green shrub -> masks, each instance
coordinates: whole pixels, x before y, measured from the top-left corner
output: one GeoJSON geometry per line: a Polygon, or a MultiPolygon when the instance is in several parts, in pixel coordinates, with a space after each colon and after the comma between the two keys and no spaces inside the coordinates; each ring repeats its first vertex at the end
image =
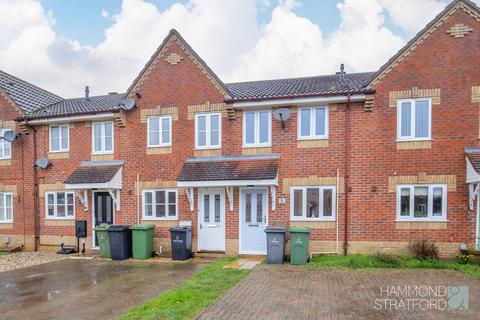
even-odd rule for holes
{"type": "Polygon", "coordinates": [[[395,255],[384,253],[380,253],[380,252],[375,254],[375,259],[380,262],[385,264],[395,266],[399,266],[401,262],[399,257],[395,255]]]}
{"type": "Polygon", "coordinates": [[[465,265],[469,263],[469,255],[465,254],[459,254],[461,255],[457,256],[457,261],[460,265],[461,264],[465,265]]]}
{"type": "Polygon", "coordinates": [[[418,259],[422,260],[431,259],[437,260],[439,256],[439,250],[436,244],[435,243],[428,240],[423,240],[419,241],[410,241],[409,245],[408,247],[411,254],[418,259]]]}

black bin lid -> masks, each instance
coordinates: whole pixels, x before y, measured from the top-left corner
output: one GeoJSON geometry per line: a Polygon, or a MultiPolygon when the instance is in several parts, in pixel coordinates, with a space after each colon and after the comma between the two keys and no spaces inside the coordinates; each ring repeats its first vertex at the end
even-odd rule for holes
{"type": "Polygon", "coordinates": [[[267,226],[265,230],[266,233],[285,233],[287,229],[286,226],[267,226]]]}
{"type": "Polygon", "coordinates": [[[171,232],[184,232],[184,233],[192,229],[190,226],[180,226],[176,227],[173,227],[168,230],[171,232]]]}
{"type": "Polygon", "coordinates": [[[128,231],[130,227],[131,226],[125,225],[111,225],[108,229],[109,232],[119,232],[128,231]]]}

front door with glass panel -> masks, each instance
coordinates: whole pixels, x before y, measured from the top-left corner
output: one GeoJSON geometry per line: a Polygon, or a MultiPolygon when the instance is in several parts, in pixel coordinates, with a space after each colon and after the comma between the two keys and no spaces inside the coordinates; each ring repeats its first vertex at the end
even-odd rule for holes
{"type": "Polygon", "coordinates": [[[267,223],[267,193],[265,189],[245,189],[241,191],[241,199],[240,230],[241,234],[240,249],[240,253],[261,254],[266,254],[266,236],[264,231],[267,223]]]}
{"type": "MultiPolygon", "coordinates": [[[[94,228],[100,224],[113,224],[113,200],[108,192],[93,192],[94,214],[94,224],[93,222],[94,228]]],[[[98,246],[98,242],[95,231],[91,233],[94,235],[94,246],[96,247],[98,246]]]]}
{"type": "Polygon", "coordinates": [[[199,189],[199,223],[198,244],[199,250],[212,251],[225,251],[225,196],[224,189],[199,189]]]}

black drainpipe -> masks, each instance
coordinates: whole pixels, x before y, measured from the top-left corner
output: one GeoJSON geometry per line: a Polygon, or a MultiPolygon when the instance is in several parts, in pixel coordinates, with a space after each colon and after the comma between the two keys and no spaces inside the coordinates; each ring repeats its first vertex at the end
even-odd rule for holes
{"type": "Polygon", "coordinates": [[[347,100],[345,110],[345,157],[344,166],[345,178],[344,184],[345,192],[344,221],[344,255],[347,255],[348,251],[348,220],[349,186],[349,145],[350,123],[349,119],[350,115],[350,103],[351,95],[349,92],[347,95],[347,100]]]}

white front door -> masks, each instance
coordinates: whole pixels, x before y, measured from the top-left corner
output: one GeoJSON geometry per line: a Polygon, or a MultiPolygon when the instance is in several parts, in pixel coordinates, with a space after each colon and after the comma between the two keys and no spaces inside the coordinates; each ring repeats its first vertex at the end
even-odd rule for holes
{"type": "Polygon", "coordinates": [[[266,254],[266,235],[264,231],[267,224],[268,212],[267,189],[241,189],[240,230],[240,253],[255,254],[266,254]]]}
{"type": "Polygon", "coordinates": [[[225,251],[225,189],[203,188],[205,189],[199,189],[199,195],[198,199],[199,203],[198,208],[199,208],[198,245],[198,250],[215,251],[225,251]]]}

